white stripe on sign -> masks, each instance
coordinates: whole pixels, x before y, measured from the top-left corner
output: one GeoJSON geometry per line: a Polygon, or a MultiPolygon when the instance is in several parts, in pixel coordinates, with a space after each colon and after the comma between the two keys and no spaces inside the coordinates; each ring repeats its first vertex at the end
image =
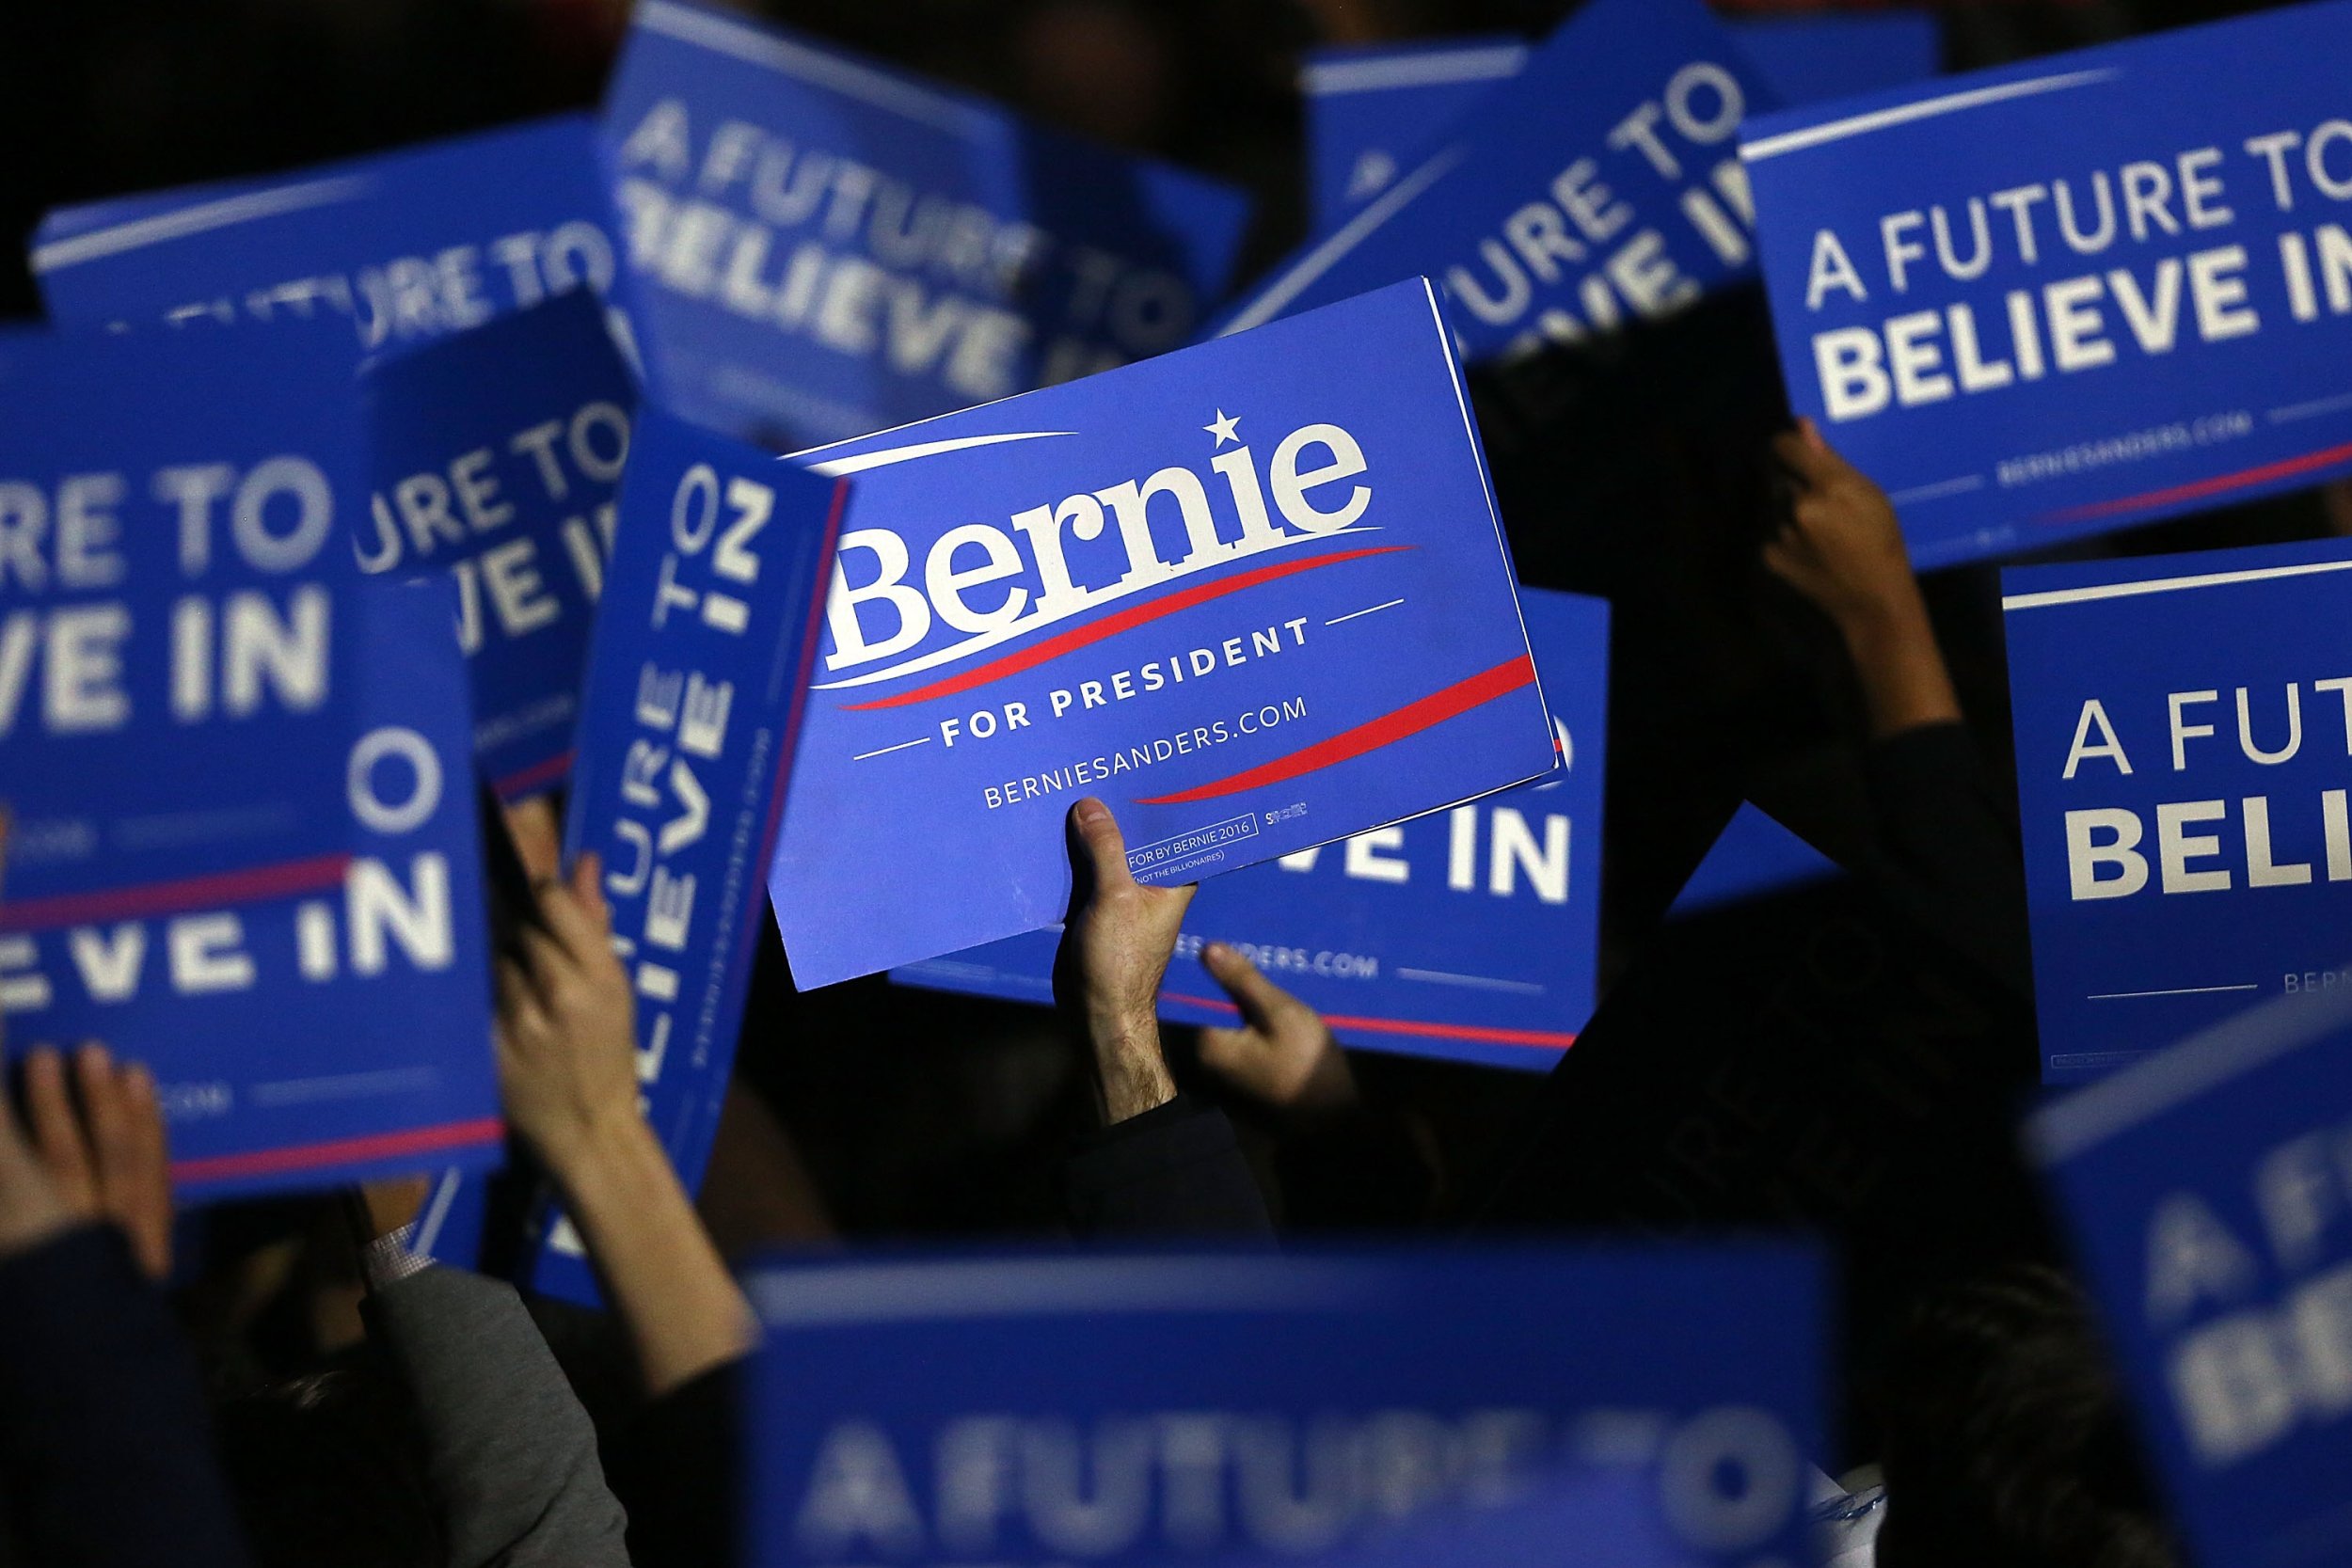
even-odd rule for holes
{"type": "Polygon", "coordinates": [[[2001,600],[2004,610],[2028,610],[2087,602],[2352,570],[2352,561],[2340,561],[2205,574],[2007,595],[2001,600]]]}
{"type": "Polygon", "coordinates": [[[1307,256],[1223,327],[1218,336],[1227,336],[1265,324],[1279,315],[1291,301],[1312,285],[1357,246],[1459,163],[1467,150],[1456,146],[1434,156],[1372,203],[1307,256]]]}
{"type": "Polygon", "coordinates": [[[1508,79],[1519,72],[1531,52],[1527,46],[1515,44],[1438,52],[1398,58],[1323,62],[1306,66],[1301,72],[1301,86],[1310,93],[1327,95],[1467,82],[1508,79]]]}
{"type": "Polygon", "coordinates": [[[634,24],[800,79],[898,115],[964,136],[985,135],[993,118],[977,106],[901,80],[887,73],[733,21],[663,0],[648,0],[637,8],[634,24]]]}
{"type": "Polygon", "coordinates": [[[2116,78],[2122,73],[2117,68],[2105,68],[2066,73],[1948,94],[1789,132],[1741,145],[1741,155],[1748,163],[1870,133],[1898,125],[1964,111],[2000,102],[2073,88],[2116,78]]]}
{"type": "Polygon", "coordinates": [[[840,477],[940,454],[1006,443],[1070,436],[1072,432],[1025,432],[950,438],[866,452],[807,465],[810,471],[823,477],[840,477]]]}
{"type": "Polygon", "coordinates": [[[354,175],[278,187],[228,198],[38,245],[30,254],[33,271],[42,273],[213,230],[359,198],[373,184],[373,177],[354,175]]]}

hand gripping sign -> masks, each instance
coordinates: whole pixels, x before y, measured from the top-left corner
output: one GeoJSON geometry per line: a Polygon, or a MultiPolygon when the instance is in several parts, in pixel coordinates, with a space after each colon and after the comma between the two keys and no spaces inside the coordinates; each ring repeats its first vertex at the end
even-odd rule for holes
{"type": "Polygon", "coordinates": [[[752,1560],[767,1568],[1085,1561],[1109,1564],[1448,1562],[1455,1531],[1473,1531],[1490,1554],[1466,1560],[1761,1568],[1804,1560],[1806,1461],[1821,1442],[1822,1282],[1819,1259],[1793,1247],[1488,1249],[1086,1256],[1025,1253],[767,1265],[746,1279],[767,1331],[750,1383],[752,1560]],[[1553,1533],[1575,1515],[1615,1533],[1585,1543],[1553,1533]],[[1401,1529],[1428,1549],[1418,1559],[1382,1551],[1401,1529]]]}
{"type": "Polygon", "coordinates": [[[1549,772],[1556,759],[1480,450],[1433,289],[1418,279],[1279,326],[803,456],[818,471],[856,476],[803,739],[770,889],[798,984],[817,986],[1046,926],[1065,913],[1071,879],[1061,817],[1081,795],[1102,796],[1120,816],[1136,877],[1148,882],[1185,882],[1426,813],[1549,772]]]}
{"type": "Polygon", "coordinates": [[[2352,545],[2334,541],[2004,572],[2003,587],[2036,987],[2045,1077],[2080,1078],[2111,1069],[2259,1001],[2312,985],[2342,957],[2344,922],[2352,911],[2352,545]]]}
{"type": "MultiPolygon", "coordinates": [[[[1161,1017],[1181,1022],[1231,1024],[1236,1011],[1198,959],[1205,943],[1220,940],[1247,954],[1270,978],[1316,1008],[1344,1045],[1538,1070],[1551,1068],[1593,1010],[1597,958],[1608,663],[1608,606],[1578,595],[1521,588],[1520,604],[1559,740],[1562,767],[1537,783],[1208,880],[1192,902],[1160,1000],[1161,1017]]],[[[1059,929],[1050,928],[891,972],[895,981],[1021,1001],[1049,1003],[1059,929]]]]}
{"type": "Polygon", "coordinates": [[[965,93],[732,13],[667,0],[642,0],[605,107],[631,259],[644,283],[653,372],[674,408],[712,427],[779,448],[851,436],[1089,373],[1182,344],[1224,285],[1242,239],[1248,202],[1239,190],[1167,165],[1080,142],[965,93]]]}
{"type": "Polygon", "coordinates": [[[1926,568],[2037,546],[2323,478],[2352,466],[2352,128],[2336,63],[2352,46],[2352,5],[2330,0],[1778,115],[1750,124],[1742,149],[1756,191],[1766,279],[1790,401],[1894,499],[1917,564],[1926,568]]]}
{"type": "Polygon", "coordinates": [[[352,353],[340,330],[313,328],[252,339],[47,338],[12,341],[0,388],[11,416],[0,436],[0,797],[14,815],[0,925],[0,993],[12,1042],[103,1040],[156,1073],[183,1193],[202,1196],[359,1179],[439,1162],[494,1163],[500,1145],[465,670],[450,628],[454,598],[444,583],[411,589],[360,580],[347,541],[369,490],[352,353]]]}
{"type": "MultiPolygon", "coordinates": [[[[565,830],[566,862],[592,848],[601,856],[615,940],[636,992],[639,1074],[645,1112],[690,1191],[707,1163],[733,1062],[761,918],[760,895],[800,731],[819,613],[849,485],[814,477],[788,464],[653,409],[644,413],[624,481],[609,594],[601,601],[592,643],[565,830]]],[[[570,1227],[557,1223],[526,1276],[539,1290],[593,1301],[593,1280],[570,1227]]]]}
{"type": "Polygon", "coordinates": [[[472,327],[580,287],[609,300],[616,339],[628,342],[631,319],[594,124],[582,117],[561,117],[304,169],[289,177],[189,187],[60,209],[45,216],[35,237],[30,259],[52,319],[76,326],[158,322],[183,325],[331,317],[348,322],[365,350],[400,349],[472,327]]]}

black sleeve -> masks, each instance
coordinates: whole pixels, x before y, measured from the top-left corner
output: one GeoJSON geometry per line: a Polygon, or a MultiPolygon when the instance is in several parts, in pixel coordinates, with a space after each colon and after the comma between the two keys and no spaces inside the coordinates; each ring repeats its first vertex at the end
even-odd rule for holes
{"type": "Polygon", "coordinates": [[[1971,735],[1957,721],[1915,727],[1871,744],[1865,760],[1875,832],[1871,870],[1888,897],[2018,997],[2031,995],[2031,963],[2021,850],[1971,735]]]}
{"type": "Polygon", "coordinates": [[[207,1409],[197,1369],[163,1298],[137,1275],[121,1236],[112,1228],[89,1225],[0,1263],[0,1479],[31,1561],[90,1568],[246,1568],[250,1561],[213,1447],[207,1409]]]}
{"type": "Polygon", "coordinates": [[[1087,1139],[1064,1165],[1062,1186],[1066,1215],[1073,1234],[1089,1240],[1175,1236],[1270,1241],[1274,1232],[1264,1198],[1240,1148],[1233,1128],[1223,1113],[1181,1094],[1167,1103],[1104,1129],[1087,1139]]]}
{"type": "Polygon", "coordinates": [[[648,1403],[608,1443],[604,1458],[607,1482],[628,1513],[628,1545],[633,1568],[734,1568],[747,1479],[741,1407],[747,1361],[722,1364],[648,1403]]]}

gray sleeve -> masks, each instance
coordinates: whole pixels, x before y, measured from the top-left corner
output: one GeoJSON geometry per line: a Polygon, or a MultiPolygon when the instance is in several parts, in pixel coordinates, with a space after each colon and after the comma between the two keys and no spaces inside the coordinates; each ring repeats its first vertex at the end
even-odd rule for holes
{"type": "Polygon", "coordinates": [[[593,1425],[512,1287],[454,1269],[433,1266],[379,1289],[371,1299],[371,1318],[413,1394],[428,1447],[428,1474],[443,1512],[453,1568],[628,1568],[625,1513],[604,1482],[593,1425]]]}

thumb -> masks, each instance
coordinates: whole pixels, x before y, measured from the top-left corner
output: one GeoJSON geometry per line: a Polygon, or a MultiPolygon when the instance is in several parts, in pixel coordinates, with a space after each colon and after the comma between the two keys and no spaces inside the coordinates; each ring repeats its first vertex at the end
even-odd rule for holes
{"type": "Polygon", "coordinates": [[[1132,883],[1122,834],[1109,808],[1100,800],[1089,796],[1077,801],[1071,810],[1070,824],[1073,858],[1088,874],[1097,894],[1132,883]]]}
{"type": "Polygon", "coordinates": [[[1251,960],[1237,949],[1221,942],[1211,942],[1203,948],[1200,960],[1211,975],[1236,1004],[1246,1022],[1262,1030],[1268,1026],[1274,1011],[1294,999],[1263,975],[1251,960]]]}

